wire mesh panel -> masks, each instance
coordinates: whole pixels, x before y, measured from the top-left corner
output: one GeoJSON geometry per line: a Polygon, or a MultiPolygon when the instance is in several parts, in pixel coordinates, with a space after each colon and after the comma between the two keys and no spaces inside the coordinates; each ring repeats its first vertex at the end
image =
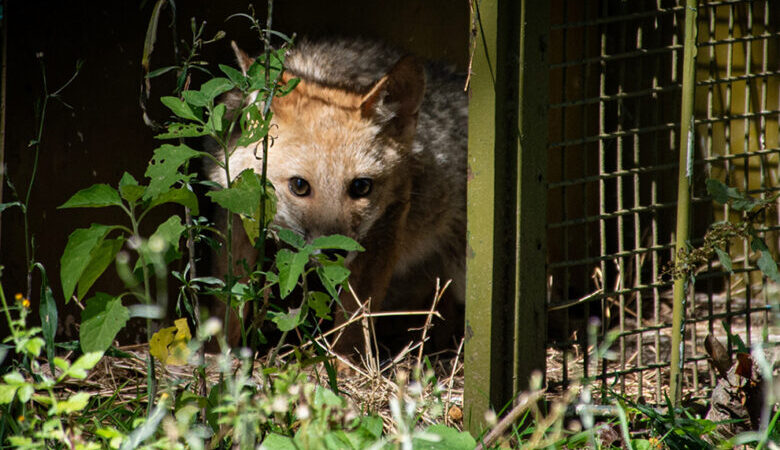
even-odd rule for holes
{"type": "MultiPolygon", "coordinates": [[[[675,1],[560,1],[552,7],[550,95],[548,231],[549,319],[548,376],[551,386],[562,386],[582,376],[599,379],[605,388],[661,403],[668,378],[670,352],[671,280],[665,274],[673,255],[677,185],[684,6],[675,1]],[[596,350],[611,341],[607,358],[596,350]]],[[[757,195],[770,195],[777,189],[778,143],[778,72],[780,3],[769,1],[700,2],[696,100],[696,153],[692,181],[694,188],[692,245],[696,245],[713,221],[723,219],[730,212],[715,206],[706,194],[705,179],[714,177],[757,195]]],[[[727,275],[717,263],[700,269],[689,296],[686,335],[684,388],[698,392],[702,383],[710,381],[702,343],[708,332],[723,337],[727,326],[748,342],[779,340],[772,332],[768,304],[777,303],[777,288],[759,275],[753,259],[736,257],[733,275],[727,275]]],[[[750,255],[748,242],[733,242],[730,253],[750,255]]],[[[775,231],[778,217],[766,217],[766,231],[775,231]]],[[[777,251],[777,235],[767,235],[777,251]]]]}

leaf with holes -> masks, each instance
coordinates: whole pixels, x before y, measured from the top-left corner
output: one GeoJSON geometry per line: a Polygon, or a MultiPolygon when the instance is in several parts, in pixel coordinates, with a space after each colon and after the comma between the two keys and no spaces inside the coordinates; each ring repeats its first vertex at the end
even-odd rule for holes
{"type": "Polygon", "coordinates": [[[150,182],[144,195],[144,200],[154,199],[157,196],[170,190],[173,185],[180,181],[188,179],[192,176],[179,173],[179,168],[186,162],[193,158],[200,156],[200,153],[183,144],[177,146],[165,144],[154,151],[154,155],[151,163],[145,172],[145,176],[150,178],[150,182]]]}
{"type": "Polygon", "coordinates": [[[288,313],[280,313],[273,315],[271,319],[277,326],[279,330],[283,332],[292,330],[296,328],[302,321],[302,309],[300,308],[289,309],[288,313]]]}
{"type": "Polygon", "coordinates": [[[304,272],[306,263],[307,263],[311,254],[311,250],[304,249],[294,253],[287,249],[281,249],[276,256],[276,263],[279,274],[279,285],[281,298],[285,298],[290,294],[297,284],[301,276],[304,272]]]}

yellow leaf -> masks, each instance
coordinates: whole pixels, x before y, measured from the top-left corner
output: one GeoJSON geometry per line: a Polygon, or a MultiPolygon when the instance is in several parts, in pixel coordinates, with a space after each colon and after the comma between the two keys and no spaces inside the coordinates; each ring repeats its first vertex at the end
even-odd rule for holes
{"type": "Polygon", "coordinates": [[[181,318],[174,322],[175,326],[161,329],[153,335],[149,343],[150,347],[150,353],[164,365],[182,365],[186,364],[190,352],[187,346],[192,337],[186,318],[181,318]]]}

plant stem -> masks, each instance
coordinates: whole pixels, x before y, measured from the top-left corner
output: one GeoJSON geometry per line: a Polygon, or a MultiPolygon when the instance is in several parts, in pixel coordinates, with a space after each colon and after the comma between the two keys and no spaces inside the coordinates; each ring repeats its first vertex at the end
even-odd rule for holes
{"type": "MultiPolygon", "coordinates": [[[[143,250],[140,246],[141,244],[141,235],[140,237],[138,222],[134,216],[133,210],[128,210],[133,230],[133,237],[138,240],[139,250],[139,257],[142,267],[142,271],[144,282],[144,301],[149,306],[152,302],[150,291],[150,285],[149,274],[143,250]]],[[[156,387],[155,364],[154,359],[149,351],[147,354],[147,394],[148,398],[147,411],[147,415],[151,414],[156,394],[156,387]]],[[[147,342],[151,342],[153,334],[153,323],[152,319],[147,317],[146,321],[147,335],[147,342]]]]}

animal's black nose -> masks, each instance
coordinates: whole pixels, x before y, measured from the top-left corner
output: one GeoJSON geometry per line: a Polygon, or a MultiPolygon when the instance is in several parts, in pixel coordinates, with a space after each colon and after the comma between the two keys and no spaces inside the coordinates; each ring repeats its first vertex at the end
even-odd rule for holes
{"type": "Polygon", "coordinates": [[[337,257],[340,256],[343,258],[346,258],[348,254],[348,251],[341,249],[322,249],[322,253],[327,257],[332,260],[337,260],[337,257]]]}

